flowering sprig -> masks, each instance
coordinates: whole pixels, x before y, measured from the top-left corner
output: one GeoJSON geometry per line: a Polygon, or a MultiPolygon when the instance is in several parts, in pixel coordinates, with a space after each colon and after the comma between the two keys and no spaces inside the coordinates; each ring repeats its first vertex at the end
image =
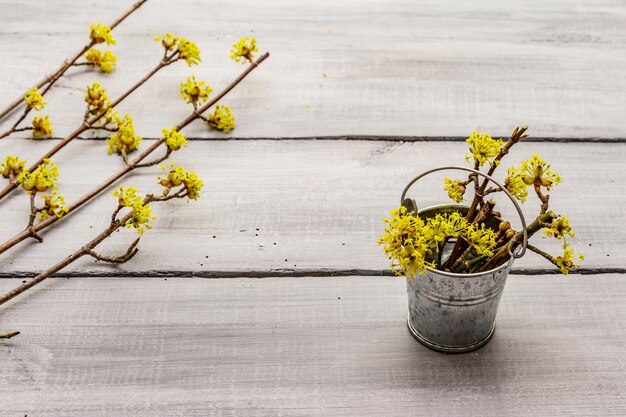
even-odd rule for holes
{"type": "Polygon", "coordinates": [[[43,109],[47,103],[43,101],[43,96],[39,92],[37,86],[31,90],[24,96],[24,100],[28,108],[33,109],[38,111],[43,109]]]}
{"type": "Polygon", "coordinates": [[[174,36],[170,33],[166,33],[165,35],[154,37],[156,41],[160,42],[164,49],[164,57],[163,61],[170,63],[180,59],[184,60],[190,68],[192,65],[198,65],[201,61],[200,51],[196,44],[183,37],[174,36]]]}
{"type": "Polygon", "coordinates": [[[253,53],[258,52],[258,49],[256,45],[256,39],[253,37],[244,37],[232,46],[231,53],[231,59],[236,62],[243,63],[253,63],[253,53]]]}
{"type": "MultiPolygon", "coordinates": [[[[151,203],[167,201],[176,198],[191,198],[189,194],[183,189],[173,192],[166,196],[155,196],[151,194],[141,197],[136,188],[120,186],[113,194],[117,199],[117,206],[112,214],[109,226],[95,237],[83,245],[77,250],[50,268],[28,281],[24,282],[16,288],[0,297],[0,305],[1,305],[18,295],[41,282],[69,265],[84,256],[90,256],[97,261],[112,263],[125,263],[134,257],[138,252],[137,248],[141,235],[152,227],[152,222],[156,219],[151,210],[151,203]],[[133,241],[123,255],[114,256],[104,255],[95,251],[97,246],[122,227],[133,228],[139,233],[140,237],[133,241]]],[[[13,337],[16,332],[12,332],[6,337],[13,337]]]]}
{"type": "Polygon", "coordinates": [[[16,156],[6,156],[5,160],[0,168],[3,177],[8,179],[11,181],[19,175],[25,167],[26,161],[16,156]]]}
{"type": "Polygon", "coordinates": [[[172,129],[168,129],[164,128],[162,131],[163,137],[165,141],[165,144],[169,150],[173,151],[177,151],[182,147],[187,147],[188,143],[187,139],[183,135],[183,134],[179,132],[175,125],[172,129]]]}
{"type": "MultiPolygon", "coordinates": [[[[443,215],[439,214],[423,220],[418,214],[409,213],[406,207],[402,206],[391,211],[391,218],[382,219],[387,225],[383,234],[377,241],[379,245],[383,245],[384,252],[391,261],[391,268],[396,275],[405,275],[409,278],[415,278],[416,275],[425,273],[427,268],[441,268],[443,247],[450,238],[459,238],[468,242],[478,255],[492,255],[496,244],[496,235],[494,231],[481,225],[471,224],[458,212],[447,213],[443,215]]],[[[455,267],[458,268],[467,267],[468,255],[472,254],[468,250],[455,267]]]]}
{"type": "MultiPolygon", "coordinates": [[[[507,259],[510,250],[520,244],[524,232],[511,229],[509,222],[501,222],[499,230],[492,230],[486,226],[485,220],[500,216],[493,210],[495,200],[484,201],[486,195],[504,191],[498,187],[487,188],[488,180],[479,181],[477,174],[471,173],[466,180],[453,180],[445,177],[444,189],[452,200],[459,203],[463,200],[468,184],[474,183],[475,196],[465,218],[468,223],[465,234],[455,242],[448,260],[439,265],[440,269],[455,272],[468,272],[487,271],[499,265],[507,259]]],[[[538,216],[526,229],[526,235],[530,237],[543,228],[546,236],[563,239],[564,253],[561,257],[554,257],[529,244],[528,248],[541,255],[560,268],[563,273],[567,273],[570,269],[579,266],[572,261],[576,259],[583,260],[582,255],[574,258],[573,250],[565,240],[565,236],[575,236],[566,216],[560,217],[549,211],[549,191],[562,181],[560,175],[553,171],[550,164],[536,154],[521,163],[519,167],[509,167],[504,183],[504,188],[516,199],[523,203],[527,200],[529,187],[533,189],[540,202],[540,210],[538,216]]],[[[488,163],[488,176],[492,175],[512,146],[526,138],[527,127],[517,128],[513,132],[507,142],[493,139],[490,135],[475,132],[466,140],[470,147],[466,160],[473,160],[475,170],[488,163]]],[[[441,232],[436,240],[441,241],[441,232]]],[[[448,236],[443,242],[450,241],[448,236]]]]}
{"type": "Polygon", "coordinates": [[[93,48],[86,52],[84,57],[88,64],[99,67],[102,72],[106,73],[110,73],[114,70],[117,58],[110,50],[103,51],[93,48]]]}
{"type": "Polygon", "coordinates": [[[90,32],[89,36],[91,40],[97,44],[104,43],[108,45],[115,45],[116,41],[113,37],[111,33],[111,28],[101,23],[96,23],[89,26],[90,32]]]}
{"type": "MultiPolygon", "coordinates": [[[[69,68],[79,65],[95,65],[88,61],[84,63],[76,62],[88,51],[99,42],[111,42],[112,38],[111,31],[145,3],[148,0],[139,0],[134,4],[109,26],[99,24],[91,25],[89,33],[89,42],[70,58],[64,60],[58,69],[50,74],[24,94],[26,96],[34,89],[42,98],[52,87],[66,72],[69,68]],[[37,89],[43,89],[40,94],[37,89]]],[[[29,127],[19,128],[20,123],[24,120],[33,108],[26,99],[26,106],[22,114],[11,128],[0,135],[0,139],[4,138],[15,132],[23,131],[33,129],[29,127]]],[[[21,104],[23,103],[22,96],[0,111],[0,121],[8,115],[21,104]]],[[[112,58],[110,53],[104,57],[100,68],[104,71],[112,69],[111,62],[112,58]]]]}
{"type": "Polygon", "coordinates": [[[110,136],[107,141],[109,154],[116,153],[120,155],[127,163],[127,155],[133,151],[137,150],[143,138],[136,136],[132,117],[127,112],[123,119],[119,119],[118,122],[117,131],[110,136]]]}
{"type": "MultiPolygon", "coordinates": [[[[216,96],[200,107],[193,113],[185,118],[175,126],[170,129],[163,129],[163,137],[155,141],[151,145],[132,160],[128,160],[122,168],[72,203],[67,206],[67,213],[63,217],[67,217],[129,173],[137,169],[157,165],[164,161],[175,151],[185,146],[187,142],[180,131],[197,119],[201,119],[201,115],[209,109],[230,92],[267,58],[269,57],[269,53],[263,53],[257,60],[242,71],[240,75],[222,89],[216,96]],[[150,156],[156,151],[165,148],[165,152],[163,156],[150,160],[150,156]]],[[[12,247],[29,238],[41,239],[39,233],[55,223],[60,219],[56,216],[50,216],[38,223],[26,228],[0,245],[0,254],[12,247]]],[[[177,198],[183,195],[191,199],[198,198],[202,184],[196,174],[186,172],[184,186],[176,189],[172,186],[166,196],[158,197],[162,201],[166,199],[177,198]]],[[[84,126],[90,125],[92,129],[96,128],[117,132],[117,125],[120,119],[112,107],[121,100],[117,99],[101,116],[96,116],[83,124],[84,126]]],[[[7,161],[7,175],[12,176],[21,169],[11,161],[7,161]]],[[[0,199],[8,194],[12,188],[6,188],[0,191],[0,199]]],[[[71,139],[66,138],[56,146],[55,151],[59,149],[71,139]]],[[[122,97],[127,96],[135,88],[150,77],[146,77],[122,97]]],[[[86,126],[83,130],[79,129],[73,134],[72,138],[87,129],[86,126]]],[[[35,168],[44,161],[39,161],[33,167],[35,168]]],[[[11,180],[10,185],[14,185],[15,181],[11,180]]],[[[2,164],[4,170],[6,164],[2,164]]]]}
{"type": "Polygon", "coordinates": [[[169,169],[162,165],[161,169],[168,174],[163,177],[158,178],[160,186],[164,187],[162,194],[165,196],[169,195],[173,189],[180,187],[177,192],[182,196],[187,197],[193,200],[197,200],[200,196],[200,191],[203,187],[203,183],[193,171],[188,170],[182,166],[176,167],[174,162],[171,162],[169,169]]]}
{"type": "Polygon", "coordinates": [[[49,136],[53,134],[53,130],[52,125],[49,119],[49,116],[35,116],[32,121],[32,125],[33,135],[35,137],[45,136],[49,136]]]}
{"type": "Polygon", "coordinates": [[[482,134],[474,131],[471,136],[466,139],[466,142],[471,145],[470,148],[470,154],[466,155],[466,161],[473,159],[476,167],[479,167],[487,163],[491,165],[496,165],[500,163],[497,157],[505,143],[500,139],[494,139],[488,134],[482,134]]]}
{"type": "Polygon", "coordinates": [[[223,131],[225,132],[233,130],[235,126],[235,117],[232,115],[230,106],[224,105],[217,105],[214,112],[207,117],[207,122],[209,126],[217,130],[223,131]]]}
{"type": "Polygon", "coordinates": [[[192,104],[195,110],[198,105],[202,105],[209,98],[209,94],[212,92],[212,88],[208,85],[205,86],[205,80],[196,80],[195,75],[190,76],[184,83],[180,83],[180,92],[183,99],[188,103],[192,104]]]}

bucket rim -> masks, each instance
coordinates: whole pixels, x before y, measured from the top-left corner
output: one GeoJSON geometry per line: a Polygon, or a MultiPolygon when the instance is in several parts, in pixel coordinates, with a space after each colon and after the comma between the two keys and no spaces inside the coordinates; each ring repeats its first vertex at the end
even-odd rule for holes
{"type": "MultiPolygon", "coordinates": [[[[509,255],[508,261],[497,267],[487,271],[482,272],[468,273],[456,273],[438,270],[430,267],[426,267],[426,270],[429,272],[448,277],[457,278],[472,278],[479,277],[483,276],[487,274],[498,272],[511,266],[514,258],[509,255]]],[[[469,209],[469,207],[465,205],[455,204],[439,204],[437,205],[432,205],[418,210],[418,215],[423,212],[429,210],[445,208],[453,208],[457,207],[469,209]]]]}

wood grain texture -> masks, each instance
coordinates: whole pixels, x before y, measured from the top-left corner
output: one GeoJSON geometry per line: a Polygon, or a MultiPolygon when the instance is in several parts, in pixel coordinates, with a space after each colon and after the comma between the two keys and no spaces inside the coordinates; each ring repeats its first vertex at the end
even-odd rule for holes
{"type": "MultiPolygon", "coordinates": [[[[27,415],[92,416],[427,416],[622,416],[626,414],[626,329],[623,302],[626,292],[626,275],[605,275],[584,277],[511,276],[501,302],[495,338],[479,352],[462,355],[446,355],[430,351],[414,341],[404,325],[407,310],[404,280],[385,277],[242,279],[52,279],[1,309],[2,327],[21,330],[24,334],[0,344],[0,393],[3,416],[27,415]]],[[[0,280],[2,292],[17,284],[19,280],[0,280]]]]}
{"type": "MultiPolygon", "coordinates": [[[[467,145],[456,143],[403,143],[346,141],[228,141],[224,142],[195,142],[175,155],[174,160],[196,170],[206,184],[202,196],[197,202],[174,202],[153,206],[158,218],[153,229],[142,238],[139,255],[129,263],[115,267],[95,263],[87,258],[72,265],[69,271],[193,271],[200,274],[253,271],[269,274],[287,271],[350,269],[381,271],[387,268],[387,261],[375,241],[385,227],[381,220],[397,204],[406,182],[422,171],[456,161],[462,166],[467,145]]],[[[626,177],[626,144],[604,144],[600,148],[586,144],[549,144],[527,143],[512,149],[508,163],[513,164],[538,152],[546,156],[559,155],[552,168],[564,177],[564,183],[553,189],[551,205],[554,211],[567,215],[576,233],[575,246],[585,254],[587,267],[626,267],[623,250],[626,245],[626,232],[622,209],[626,204],[626,190],[620,178],[626,177]]],[[[25,242],[0,258],[0,270],[6,272],[43,270],[75,250],[106,227],[116,202],[107,192],[92,204],[47,231],[44,244],[25,242]]],[[[118,157],[106,155],[106,143],[80,140],[61,152],[56,160],[61,168],[60,189],[71,201],[110,175],[121,163],[118,157]]],[[[2,241],[23,229],[27,221],[28,197],[19,189],[0,205],[3,215],[2,241]]],[[[457,175],[451,172],[425,178],[411,193],[422,207],[450,202],[443,188],[443,177],[457,175]]],[[[0,154],[11,150],[29,159],[51,146],[51,142],[0,141],[0,154]]],[[[135,186],[144,192],[158,192],[156,177],[161,171],[155,166],[124,180],[122,184],[135,186]]],[[[134,240],[135,233],[127,230],[103,249],[105,253],[125,252],[125,243],[134,240]]],[[[548,262],[530,252],[515,268],[553,268],[548,262]]],[[[535,243],[557,254],[560,241],[536,237],[535,243]]],[[[512,219],[515,215],[512,205],[499,198],[499,209],[512,219]]],[[[539,212],[535,197],[526,203],[528,217],[539,212]]]]}
{"type": "MultiPolygon", "coordinates": [[[[326,0],[305,3],[295,0],[263,1],[235,0],[215,6],[191,0],[151,0],[116,30],[118,69],[109,76],[82,70],[63,80],[50,96],[49,110],[59,135],[67,134],[80,123],[83,105],[81,88],[97,79],[115,96],[144,75],[159,60],[160,48],[152,36],[168,31],[184,35],[197,42],[204,54],[203,66],[189,69],[184,63],[166,69],[120,107],[135,116],[139,132],[146,137],[159,137],[161,127],[169,127],[184,117],[188,111],[179,98],[178,83],[194,72],[219,89],[239,72],[238,65],[229,61],[228,51],[232,42],[245,35],[257,36],[260,48],[272,52],[272,58],[227,100],[237,115],[238,129],[232,134],[241,137],[307,136],[356,134],[368,135],[465,136],[475,128],[505,135],[513,125],[530,124],[538,136],[624,138],[623,110],[626,106],[626,34],[624,2],[617,0],[595,1],[535,0],[523,2],[494,0],[466,3],[450,0],[436,2],[364,0],[356,8],[353,2],[326,0]]],[[[18,3],[1,0],[0,48],[6,57],[0,66],[0,103],[8,103],[86,41],[88,25],[96,21],[110,22],[131,4],[129,0],[117,0],[104,3],[64,1],[18,3]]],[[[199,124],[189,130],[190,136],[220,136],[199,124]]]]}

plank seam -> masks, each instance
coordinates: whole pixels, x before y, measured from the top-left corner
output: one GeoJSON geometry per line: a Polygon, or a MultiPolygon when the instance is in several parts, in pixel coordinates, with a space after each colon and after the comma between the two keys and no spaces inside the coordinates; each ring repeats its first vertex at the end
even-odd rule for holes
{"type": "MultiPolygon", "coordinates": [[[[192,271],[170,270],[122,271],[81,271],[63,272],[53,275],[59,278],[119,278],[135,277],[154,278],[258,278],[281,277],[289,278],[296,277],[334,277],[357,276],[395,276],[391,270],[359,269],[343,269],[321,268],[319,269],[280,269],[260,271],[192,271]]],[[[581,268],[571,271],[570,274],[585,275],[620,274],[626,274],[626,268],[599,268],[581,268]]],[[[553,269],[529,268],[515,268],[511,270],[511,275],[560,275],[560,271],[553,269]]],[[[39,271],[17,271],[13,272],[0,272],[0,279],[29,278],[39,273],[39,271]]]]}

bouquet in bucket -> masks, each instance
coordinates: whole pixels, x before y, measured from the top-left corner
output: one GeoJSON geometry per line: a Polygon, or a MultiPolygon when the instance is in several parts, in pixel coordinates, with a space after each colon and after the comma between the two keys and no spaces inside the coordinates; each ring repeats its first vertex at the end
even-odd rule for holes
{"type": "Polygon", "coordinates": [[[475,132],[465,141],[471,146],[465,160],[474,168],[456,168],[470,172],[467,178],[459,179],[444,178],[444,188],[455,203],[461,203],[464,199],[468,188],[474,188],[474,198],[469,206],[451,206],[434,214],[420,215],[414,201],[403,197],[401,206],[393,210],[390,217],[383,220],[387,225],[383,234],[378,240],[391,264],[392,271],[397,275],[412,278],[425,273],[428,268],[456,274],[480,273],[494,269],[507,261],[525,243],[527,248],[542,256],[557,267],[564,274],[579,266],[577,262],[584,259],[582,254],[576,254],[568,239],[575,236],[567,218],[548,209],[551,189],[561,183],[561,177],[551,169],[551,165],[536,154],[519,165],[508,168],[503,185],[498,184],[491,177],[511,148],[526,138],[527,127],[517,127],[507,141],[475,132]],[[515,200],[525,204],[530,194],[534,194],[539,204],[537,217],[528,225],[523,224],[521,230],[516,230],[495,210],[496,202],[488,196],[498,193],[507,194],[512,200],[521,216],[521,211],[515,200]],[[546,236],[561,240],[563,252],[555,257],[526,241],[541,230],[546,236]]]}

